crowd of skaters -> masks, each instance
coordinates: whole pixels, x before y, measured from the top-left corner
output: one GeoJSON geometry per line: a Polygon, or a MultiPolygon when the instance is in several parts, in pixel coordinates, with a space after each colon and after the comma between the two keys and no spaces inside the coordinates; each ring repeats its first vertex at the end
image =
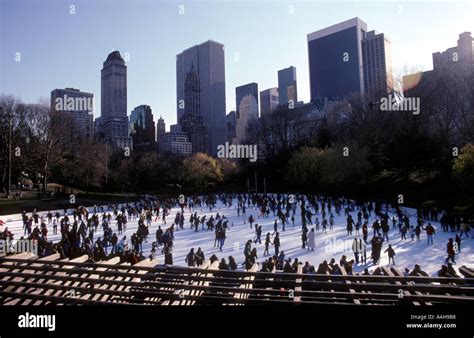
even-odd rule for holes
{"type": "MultiPolygon", "coordinates": [[[[71,212],[39,213],[35,210],[29,216],[24,210],[22,214],[23,226],[23,238],[38,240],[39,256],[45,256],[58,252],[64,257],[74,258],[86,254],[95,262],[119,255],[123,261],[134,263],[146,258],[143,252],[143,244],[152,241],[150,259],[160,254],[164,256],[164,264],[173,265],[174,232],[184,230],[186,226],[185,214],[189,212],[188,227],[195,232],[214,231],[214,247],[222,251],[225,244],[226,234],[233,226],[226,217],[218,212],[210,216],[198,214],[198,210],[208,209],[212,213],[219,201],[228,209],[236,202],[237,215],[255,231],[255,238],[247,240],[244,249],[244,261],[238,264],[232,256],[220,260],[219,267],[236,270],[239,266],[249,269],[258,260],[256,243],[262,244],[262,225],[257,224],[260,219],[274,218],[272,234],[268,231],[263,242],[265,259],[260,266],[263,271],[281,270],[294,273],[300,263],[296,257],[292,262],[281,249],[280,232],[285,232],[288,225],[301,227],[302,250],[316,251],[316,233],[334,230],[335,216],[345,216],[347,236],[354,236],[352,247],[354,258],[349,260],[343,254],[338,265],[333,258],[328,264],[325,260],[316,268],[307,261],[303,266],[303,273],[340,273],[341,267],[350,275],[355,264],[367,265],[367,251],[370,243],[369,259],[375,265],[379,264],[382,253],[386,253],[390,264],[395,264],[395,251],[389,242],[390,222],[392,230],[397,229],[403,242],[409,240],[420,242],[423,231],[426,235],[427,245],[432,245],[436,232],[431,221],[441,222],[441,231],[455,233],[455,237],[450,239],[446,245],[447,259],[439,273],[453,275],[456,254],[460,252],[463,237],[469,237],[471,225],[467,218],[444,212],[440,212],[435,208],[422,208],[417,210],[417,224],[411,224],[408,216],[401,208],[380,202],[366,202],[343,198],[334,198],[315,195],[213,194],[204,196],[191,196],[187,198],[153,198],[123,205],[94,206],[91,211],[84,207],[79,207],[71,212]],[[139,226],[129,239],[124,235],[130,222],[136,222],[139,226]],[[61,238],[56,244],[48,239],[48,226],[56,236],[60,232],[61,238]],[[166,220],[173,207],[178,207],[173,224],[167,225],[166,220]],[[160,223],[150,236],[154,217],[154,223],[160,223]],[[391,219],[388,214],[389,210],[395,214],[391,219]],[[96,236],[100,227],[102,231],[101,236],[96,236]],[[384,243],[389,245],[383,250],[384,243]]],[[[199,248],[195,251],[192,247],[184,260],[188,266],[201,266],[205,261],[204,252],[199,248]]],[[[13,235],[6,227],[0,234],[0,239],[13,239],[13,235]]],[[[210,261],[219,260],[216,255],[212,255],[210,261]]]]}

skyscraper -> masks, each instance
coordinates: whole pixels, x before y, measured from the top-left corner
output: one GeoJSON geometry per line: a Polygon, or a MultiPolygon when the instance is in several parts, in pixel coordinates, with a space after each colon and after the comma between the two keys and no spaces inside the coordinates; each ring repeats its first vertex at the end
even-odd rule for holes
{"type": "MultiPolygon", "coordinates": [[[[449,81],[457,82],[462,75],[470,75],[474,68],[474,39],[471,32],[464,32],[459,35],[457,46],[449,48],[442,52],[436,52],[432,53],[433,63],[433,70],[419,72],[403,76],[403,90],[405,96],[418,95],[417,91],[425,92],[431,92],[432,84],[438,81],[446,82],[449,81]]],[[[437,95],[442,95],[449,97],[449,93],[443,92],[437,95]]]]}
{"type": "Polygon", "coordinates": [[[162,135],[166,133],[166,125],[164,120],[161,115],[157,122],[156,127],[157,125],[156,136],[157,142],[158,140],[160,135],[162,135]]]}
{"type": "Polygon", "coordinates": [[[230,113],[226,115],[227,133],[227,141],[231,144],[236,135],[236,113],[235,111],[228,112],[230,113]]]}
{"type": "MultiPolygon", "coordinates": [[[[362,40],[364,39],[367,28],[367,24],[358,18],[354,18],[309,34],[307,35],[310,85],[310,90],[311,100],[320,97],[334,97],[343,98],[355,93],[361,95],[364,91],[364,86],[362,56],[362,40]]],[[[282,94],[280,91],[280,98],[282,94]]]]}
{"type": "Polygon", "coordinates": [[[366,94],[371,98],[376,100],[385,95],[393,90],[394,83],[391,58],[391,42],[385,34],[381,33],[379,34],[375,31],[369,31],[362,41],[363,63],[364,87],[366,94]]]}
{"type": "Polygon", "coordinates": [[[132,147],[132,141],[129,135],[129,128],[127,114],[127,67],[123,59],[118,51],[114,51],[108,55],[101,71],[101,116],[99,129],[110,144],[119,148],[132,147]]]}
{"type": "Polygon", "coordinates": [[[275,87],[274,88],[270,88],[260,92],[260,112],[261,116],[263,116],[274,111],[278,106],[279,102],[279,94],[278,89],[279,88],[275,87]]]}
{"type": "Polygon", "coordinates": [[[139,148],[153,148],[155,143],[155,125],[152,112],[151,107],[147,105],[140,105],[135,108],[131,113],[130,118],[130,126],[134,149],[139,148]]]}
{"type": "Polygon", "coordinates": [[[296,68],[292,66],[278,71],[278,82],[279,100],[279,104],[286,106],[291,102],[296,105],[297,101],[297,85],[296,72],[296,68]]]}
{"type": "Polygon", "coordinates": [[[200,95],[201,97],[200,81],[199,77],[192,64],[190,69],[186,76],[185,85],[185,113],[180,118],[179,123],[182,127],[183,131],[187,133],[189,140],[192,144],[192,152],[195,153],[199,152],[208,153],[208,127],[204,125],[201,113],[201,106],[200,95]]]}
{"type": "Polygon", "coordinates": [[[71,117],[71,130],[69,134],[69,142],[75,144],[91,141],[94,132],[93,125],[93,115],[94,105],[93,94],[79,91],[79,89],[69,88],[64,89],[54,89],[51,93],[51,108],[56,111],[64,113],[71,117]]]}
{"type": "Polygon", "coordinates": [[[474,39],[472,36],[471,32],[464,32],[459,35],[457,46],[449,48],[442,52],[436,52],[432,54],[433,62],[433,66],[434,70],[440,69],[447,66],[456,65],[466,65],[471,66],[474,62],[474,39]]]}
{"type": "Polygon", "coordinates": [[[176,61],[177,89],[177,119],[179,122],[185,111],[185,84],[186,76],[193,64],[194,68],[200,80],[200,106],[201,114],[204,124],[208,129],[208,150],[210,154],[217,155],[217,146],[226,142],[226,118],[225,79],[224,45],[214,41],[210,40],[199,45],[194,46],[177,55],[176,61]]]}
{"type": "Polygon", "coordinates": [[[160,140],[161,136],[166,134],[166,125],[164,120],[161,115],[156,124],[156,148],[159,153],[160,151],[160,140]]]}
{"type": "Polygon", "coordinates": [[[244,97],[248,95],[252,95],[255,99],[258,105],[259,100],[258,95],[258,84],[254,82],[247,84],[238,87],[237,86],[235,90],[236,98],[236,110],[237,118],[239,115],[239,108],[241,101],[244,97]]]}
{"type": "Polygon", "coordinates": [[[239,115],[236,119],[236,136],[233,142],[235,144],[241,144],[247,141],[249,136],[247,133],[247,128],[252,121],[258,120],[258,104],[253,95],[248,95],[243,97],[240,103],[239,110],[239,115]]]}

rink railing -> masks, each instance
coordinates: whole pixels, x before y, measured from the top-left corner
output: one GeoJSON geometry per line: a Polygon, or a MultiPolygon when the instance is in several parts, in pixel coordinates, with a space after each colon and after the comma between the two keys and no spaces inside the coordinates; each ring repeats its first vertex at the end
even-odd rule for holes
{"type": "MultiPolygon", "coordinates": [[[[72,260],[62,259],[56,254],[38,259],[29,253],[0,257],[0,300],[2,305],[56,305],[65,304],[88,305],[122,305],[131,304],[154,305],[198,305],[295,304],[397,305],[401,304],[430,305],[453,303],[465,303],[474,304],[474,278],[437,277],[421,276],[403,276],[396,268],[380,267],[380,275],[347,275],[343,269],[342,275],[316,274],[303,274],[301,264],[297,270],[301,273],[260,272],[257,265],[246,271],[218,270],[218,262],[208,262],[198,268],[161,265],[157,260],[146,259],[134,265],[121,262],[118,256],[103,262],[89,262],[89,257],[85,255],[72,260]]],[[[466,275],[470,276],[473,271],[465,267],[466,275]]]]}

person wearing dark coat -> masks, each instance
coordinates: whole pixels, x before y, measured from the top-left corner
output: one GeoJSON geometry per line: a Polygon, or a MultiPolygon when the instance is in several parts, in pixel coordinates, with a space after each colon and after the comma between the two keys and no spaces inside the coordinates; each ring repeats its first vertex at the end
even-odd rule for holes
{"type": "Polygon", "coordinates": [[[203,264],[205,260],[205,256],[203,252],[200,247],[199,247],[196,253],[196,265],[199,266],[203,264]]]}
{"type": "Polygon", "coordinates": [[[353,220],[351,215],[349,214],[347,218],[347,224],[346,228],[347,232],[347,235],[352,235],[353,225],[355,224],[353,220]]]}
{"type": "Polygon", "coordinates": [[[264,246],[265,244],[264,256],[270,255],[269,254],[269,246],[271,243],[270,237],[270,233],[267,233],[264,246]]]}
{"type": "Polygon", "coordinates": [[[293,271],[293,269],[291,263],[291,259],[287,259],[283,268],[283,272],[286,273],[292,273],[293,271]]]}
{"type": "Polygon", "coordinates": [[[232,256],[229,256],[228,259],[229,259],[229,263],[228,265],[230,270],[236,270],[237,268],[237,264],[235,260],[232,256]]]}
{"type": "Polygon", "coordinates": [[[391,245],[389,244],[388,248],[385,251],[383,251],[388,253],[389,263],[389,265],[391,260],[395,266],[394,255],[395,257],[395,252],[391,245]]]}
{"type": "Polygon", "coordinates": [[[273,244],[275,248],[275,256],[278,256],[279,254],[280,248],[280,244],[279,233],[277,232],[275,237],[273,241],[273,244]]]}
{"type": "Polygon", "coordinates": [[[165,264],[169,265],[173,265],[173,252],[170,246],[166,243],[161,251],[162,254],[165,255],[165,264]]]}
{"type": "Polygon", "coordinates": [[[224,258],[222,258],[220,263],[218,267],[220,271],[221,270],[228,270],[229,268],[229,267],[224,258]]]}
{"type": "Polygon", "coordinates": [[[302,243],[302,248],[305,249],[306,247],[308,236],[307,234],[308,230],[307,228],[303,228],[302,235],[302,239],[301,237],[302,243]]]}
{"type": "Polygon", "coordinates": [[[212,264],[217,261],[218,261],[218,259],[216,255],[214,254],[210,257],[209,261],[210,259],[210,264],[212,264]]]}
{"type": "Polygon", "coordinates": [[[256,238],[254,242],[255,243],[259,242],[258,243],[260,244],[263,242],[261,242],[262,226],[257,224],[256,225],[256,238]]]}
{"type": "Polygon", "coordinates": [[[244,254],[246,261],[250,255],[251,251],[252,240],[248,240],[245,245],[244,250],[244,254]]]}
{"type": "Polygon", "coordinates": [[[196,254],[194,252],[194,248],[191,248],[190,252],[187,255],[185,259],[185,261],[188,265],[190,267],[194,267],[196,264],[196,254]]]}

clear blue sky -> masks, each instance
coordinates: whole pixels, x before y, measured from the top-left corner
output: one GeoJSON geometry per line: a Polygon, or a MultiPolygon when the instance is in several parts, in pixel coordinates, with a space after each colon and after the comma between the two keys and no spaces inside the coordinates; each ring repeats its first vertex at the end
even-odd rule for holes
{"type": "Polygon", "coordinates": [[[156,119],[162,114],[168,127],[176,121],[175,56],[184,49],[210,39],[223,43],[225,47],[227,113],[235,107],[235,86],[257,81],[260,90],[277,86],[277,70],[292,65],[297,68],[299,100],[309,100],[309,85],[306,34],[357,16],[368,24],[368,29],[386,33],[392,40],[394,68],[415,67],[427,70],[432,68],[431,53],[456,45],[458,34],[465,31],[474,32],[474,1],[451,0],[445,1],[348,1],[329,0],[305,1],[262,0],[256,1],[237,1],[215,0],[210,1],[92,0],[0,0],[0,92],[18,96],[25,102],[36,102],[41,98],[49,100],[50,91],[56,88],[73,87],[95,94],[96,116],[100,113],[100,69],[109,52],[116,49],[131,56],[128,64],[128,113],[139,104],[150,104],[156,119]],[[15,52],[21,53],[21,62],[15,62],[15,52]],[[71,4],[75,6],[75,15],[69,14],[71,4]],[[180,5],[184,5],[185,15],[180,14],[180,5]],[[234,60],[237,52],[240,59],[234,60]]]}

